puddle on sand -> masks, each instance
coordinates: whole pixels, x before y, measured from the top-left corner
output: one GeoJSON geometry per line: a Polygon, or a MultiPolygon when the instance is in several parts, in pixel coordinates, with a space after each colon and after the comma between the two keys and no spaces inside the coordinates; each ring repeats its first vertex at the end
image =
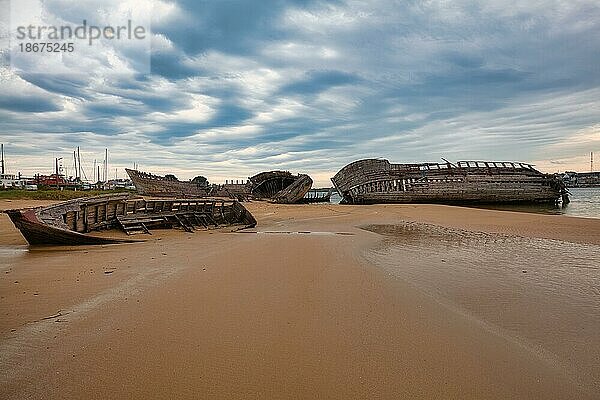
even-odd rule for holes
{"type": "Polygon", "coordinates": [[[338,232],[316,231],[238,231],[234,233],[258,234],[274,234],[295,235],[299,235],[297,234],[304,235],[344,235],[351,236],[355,234],[351,232],[338,232]]]}
{"type": "Polygon", "coordinates": [[[11,269],[13,264],[23,257],[26,256],[29,250],[27,245],[11,245],[9,246],[0,246],[0,272],[2,272],[11,269]]]}
{"type": "Polygon", "coordinates": [[[377,247],[367,252],[367,259],[387,272],[408,282],[437,299],[440,303],[476,319],[509,336],[551,355],[594,388],[600,390],[600,274],[600,246],[565,242],[556,240],[529,238],[465,231],[415,223],[396,225],[369,225],[361,228],[383,235],[384,239],[377,247]]]}

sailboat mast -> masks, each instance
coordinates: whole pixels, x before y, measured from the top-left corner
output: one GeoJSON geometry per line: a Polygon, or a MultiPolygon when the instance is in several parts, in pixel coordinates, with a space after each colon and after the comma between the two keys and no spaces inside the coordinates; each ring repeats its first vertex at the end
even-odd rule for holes
{"type": "MultiPolygon", "coordinates": [[[[77,150],[77,158],[78,172],[78,176],[81,181],[82,176],[82,172],[80,154],[80,148],[78,145],[77,150]]],[[[86,179],[87,181],[87,178],[86,179]]]]}
{"type": "Polygon", "coordinates": [[[77,175],[78,168],[77,170],[77,162],[76,153],[77,152],[73,151],[73,155],[74,169],[75,178],[77,181],[78,176],[77,175]]]}
{"type": "Polygon", "coordinates": [[[104,169],[104,181],[107,181],[108,179],[108,170],[109,172],[108,165],[108,150],[106,147],[105,152],[104,169]]]}

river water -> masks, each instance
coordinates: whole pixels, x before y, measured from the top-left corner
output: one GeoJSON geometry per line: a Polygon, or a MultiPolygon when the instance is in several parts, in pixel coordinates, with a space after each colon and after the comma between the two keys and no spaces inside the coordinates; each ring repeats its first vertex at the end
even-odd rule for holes
{"type": "Polygon", "coordinates": [[[545,205],[482,205],[477,208],[486,208],[502,210],[529,212],[547,214],[561,214],[570,216],[592,218],[600,218],[600,188],[569,188],[570,196],[570,203],[563,206],[545,205]]]}
{"type": "MultiPolygon", "coordinates": [[[[593,218],[600,218],[600,188],[570,188],[569,190],[571,193],[570,198],[571,202],[565,206],[543,205],[514,205],[492,204],[479,205],[477,208],[484,208],[502,210],[528,212],[546,214],[562,214],[570,216],[593,218]]],[[[331,197],[331,203],[340,203],[341,197],[335,192],[331,197]]]]}

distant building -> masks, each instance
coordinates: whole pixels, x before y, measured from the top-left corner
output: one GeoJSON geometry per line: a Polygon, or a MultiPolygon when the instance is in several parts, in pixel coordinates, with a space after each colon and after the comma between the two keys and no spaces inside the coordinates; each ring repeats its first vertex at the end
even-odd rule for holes
{"type": "Polygon", "coordinates": [[[135,190],[135,187],[132,181],[128,179],[116,179],[114,180],[110,180],[107,182],[103,184],[103,189],[107,190],[122,189],[135,190]]]}
{"type": "Polygon", "coordinates": [[[567,187],[600,187],[600,172],[584,172],[566,171],[563,175],[563,180],[567,187]]]}
{"type": "Polygon", "coordinates": [[[32,179],[34,184],[45,186],[51,186],[62,187],[67,186],[68,182],[63,175],[52,174],[50,175],[40,175],[38,174],[32,179]]]}
{"type": "Polygon", "coordinates": [[[4,189],[25,189],[28,184],[27,179],[23,178],[19,175],[9,174],[0,174],[0,187],[4,189]]]}

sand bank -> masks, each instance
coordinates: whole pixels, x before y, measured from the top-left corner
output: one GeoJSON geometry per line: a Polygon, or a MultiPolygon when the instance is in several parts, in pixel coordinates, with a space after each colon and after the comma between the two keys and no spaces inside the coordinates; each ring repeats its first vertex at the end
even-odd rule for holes
{"type": "MultiPolygon", "coordinates": [[[[412,221],[472,231],[561,240],[592,246],[600,243],[600,221],[596,220],[439,206],[279,206],[262,203],[247,203],[259,222],[256,233],[197,232],[193,234],[166,231],[155,234],[145,243],[108,246],[27,250],[4,215],[0,217],[1,275],[0,369],[0,397],[7,398],[284,398],[592,398],[596,387],[571,364],[566,365],[486,326],[463,309],[450,309],[405,277],[395,276],[365,255],[379,247],[386,237],[358,228],[370,224],[395,224],[412,221]]],[[[598,343],[587,344],[597,352],[598,343]]]]}

